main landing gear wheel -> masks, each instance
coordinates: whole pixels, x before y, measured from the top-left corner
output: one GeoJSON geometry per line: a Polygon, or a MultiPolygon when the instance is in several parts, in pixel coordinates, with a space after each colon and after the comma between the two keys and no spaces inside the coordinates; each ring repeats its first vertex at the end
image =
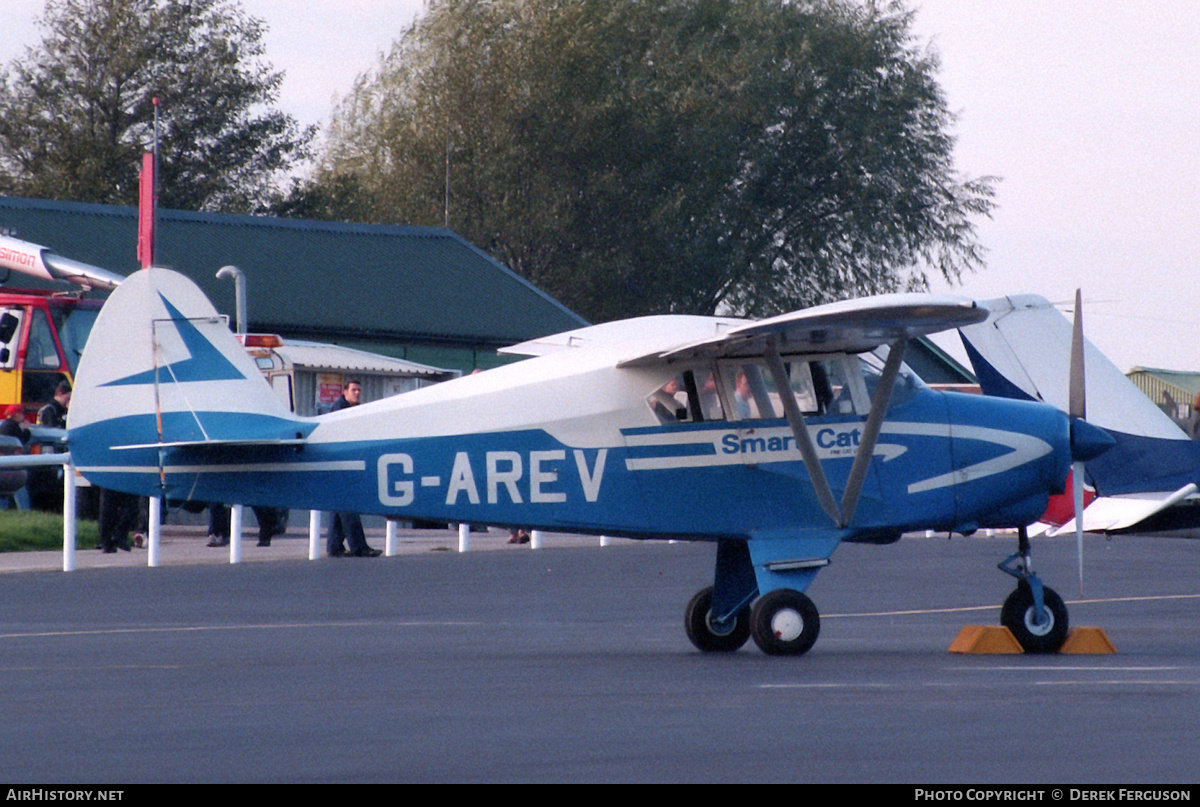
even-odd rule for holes
{"type": "Polygon", "coordinates": [[[1021,581],[1005,601],[1001,611],[1001,624],[1009,629],[1026,653],[1055,653],[1060,649],[1068,634],[1068,614],[1065,604],[1055,591],[1043,586],[1043,621],[1039,624],[1037,618],[1037,611],[1031,588],[1027,582],[1021,581]]]}
{"type": "Polygon", "coordinates": [[[689,603],[685,615],[685,626],[688,637],[697,648],[705,652],[734,652],[742,647],[750,636],[749,608],[742,609],[731,624],[724,626],[713,624],[711,609],[713,589],[709,587],[698,592],[689,603]]]}
{"type": "Polygon", "coordinates": [[[810,599],[803,593],[789,589],[776,589],[762,596],[754,603],[750,613],[750,630],[755,642],[763,652],[769,655],[800,655],[810,649],[818,637],[820,626],[819,612],[810,599]]]}

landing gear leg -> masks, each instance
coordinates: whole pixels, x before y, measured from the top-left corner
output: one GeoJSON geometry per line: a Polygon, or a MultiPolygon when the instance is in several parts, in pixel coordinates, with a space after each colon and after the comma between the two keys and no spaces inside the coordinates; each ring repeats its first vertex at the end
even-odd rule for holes
{"type": "Polygon", "coordinates": [[[1001,624],[1008,628],[1027,653],[1053,653],[1059,650],[1066,638],[1068,630],[1068,614],[1065,604],[1054,590],[1043,585],[1032,568],[1030,547],[1027,530],[1023,527],[1018,532],[1018,552],[999,564],[998,568],[1018,579],[1017,589],[1006,599],[1001,611],[1001,624]]]}

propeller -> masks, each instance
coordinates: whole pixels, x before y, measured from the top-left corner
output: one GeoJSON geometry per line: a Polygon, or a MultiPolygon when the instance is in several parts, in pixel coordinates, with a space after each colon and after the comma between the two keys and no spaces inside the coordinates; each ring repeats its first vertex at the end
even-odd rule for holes
{"type": "MultiPolygon", "coordinates": [[[[1081,289],[1076,289],[1073,329],[1070,363],[1069,394],[1069,414],[1071,418],[1072,442],[1075,442],[1076,423],[1086,422],[1086,396],[1081,289]]],[[[1074,511],[1080,594],[1083,594],[1083,533],[1084,463],[1082,459],[1073,458],[1072,469],[1074,511]]]]}

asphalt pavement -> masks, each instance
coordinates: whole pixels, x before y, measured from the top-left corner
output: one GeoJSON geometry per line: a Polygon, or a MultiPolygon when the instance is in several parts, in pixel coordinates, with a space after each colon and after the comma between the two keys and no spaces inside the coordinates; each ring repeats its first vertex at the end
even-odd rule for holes
{"type": "Polygon", "coordinates": [[[537,549],[506,544],[507,533],[473,537],[471,552],[458,553],[456,532],[412,536],[395,557],[307,560],[307,539],[299,532],[265,551],[246,545],[242,564],[230,565],[226,551],[203,547],[203,536],[175,534],[163,542],[161,566],[145,568],[145,551],[91,558],[123,564],[99,569],[86,558],[69,574],[56,566],[0,576],[0,781],[47,784],[393,782],[790,782],[975,783],[1039,789],[1077,783],[1149,786],[1194,782],[1200,743],[1195,714],[1200,690],[1200,542],[1157,538],[1087,539],[1085,592],[1078,591],[1072,538],[1035,541],[1035,564],[1068,603],[1072,624],[1102,627],[1119,652],[1094,656],[964,656],[947,650],[964,624],[994,624],[1012,581],[994,568],[1015,547],[1011,537],[911,537],[891,546],[841,546],[808,591],[822,613],[821,635],[811,652],[799,658],[766,657],[750,643],[736,654],[703,654],[690,647],[682,626],[683,608],[694,592],[711,581],[714,550],[703,544],[628,541],[601,548],[595,538],[568,536],[537,549]]]}

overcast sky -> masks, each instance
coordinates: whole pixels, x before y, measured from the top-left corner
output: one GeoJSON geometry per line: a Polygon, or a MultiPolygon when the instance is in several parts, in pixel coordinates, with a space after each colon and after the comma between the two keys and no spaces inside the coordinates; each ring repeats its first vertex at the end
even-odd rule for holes
{"type": "MultiPolygon", "coordinates": [[[[1011,0],[1007,2],[917,1],[916,33],[942,55],[941,80],[951,108],[959,115],[957,165],[965,176],[1000,176],[995,217],[978,225],[988,265],[952,291],[981,299],[1005,294],[1038,293],[1058,302],[1071,299],[1077,285],[1084,289],[1088,336],[1124,371],[1135,365],[1200,371],[1200,170],[1200,1],[1158,0],[1153,3],[1096,3],[1083,0],[1011,0]]],[[[267,61],[287,73],[280,106],[303,123],[322,123],[357,75],[367,69],[424,7],[422,0],[348,0],[325,4],[296,3],[292,0],[242,0],[247,12],[268,22],[267,61]]],[[[0,0],[0,61],[9,62],[40,37],[32,21],[42,13],[42,0],[0,0]]]]}

